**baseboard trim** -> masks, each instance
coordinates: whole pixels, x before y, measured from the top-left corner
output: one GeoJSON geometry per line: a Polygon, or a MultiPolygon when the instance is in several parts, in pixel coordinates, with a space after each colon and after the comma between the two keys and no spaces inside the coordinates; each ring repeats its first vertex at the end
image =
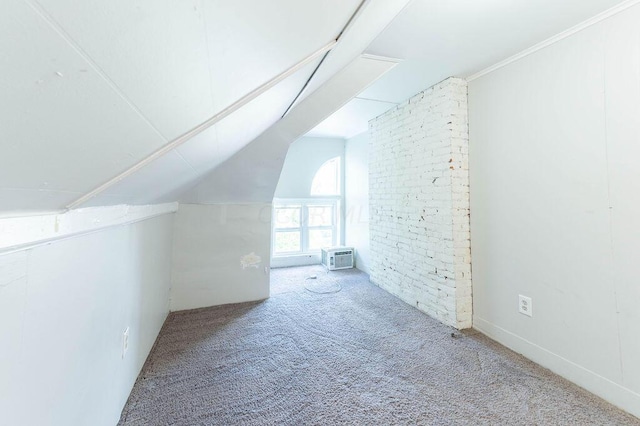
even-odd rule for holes
{"type": "Polygon", "coordinates": [[[629,413],[640,418],[640,395],[604,377],[529,341],[509,331],[478,317],[473,318],[473,328],[483,334],[570,381],[629,413]]]}
{"type": "Polygon", "coordinates": [[[270,264],[271,268],[279,268],[299,266],[303,266],[316,265],[321,263],[320,254],[305,254],[303,255],[281,256],[272,258],[270,264]]]}

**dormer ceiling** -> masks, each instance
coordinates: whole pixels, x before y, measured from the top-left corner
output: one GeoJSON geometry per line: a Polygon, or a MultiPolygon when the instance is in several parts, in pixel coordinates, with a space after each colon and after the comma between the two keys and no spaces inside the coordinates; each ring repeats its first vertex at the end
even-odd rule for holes
{"type": "MultiPolygon", "coordinates": [[[[296,0],[220,0],[216,1],[98,0],[4,0],[0,6],[0,128],[2,143],[0,150],[0,211],[44,211],[61,209],[128,168],[338,37],[361,4],[361,0],[300,1],[296,0]]],[[[189,183],[219,165],[281,118],[319,64],[318,58],[205,132],[158,160],[130,182],[148,189],[147,181],[161,175],[177,187],[189,183]]],[[[367,43],[359,50],[342,51],[343,59],[328,61],[337,71],[358,55],[408,1],[372,1],[365,2],[362,10],[393,9],[381,17],[382,27],[357,34],[367,43]]],[[[98,204],[139,203],[133,191],[105,194],[98,204]]],[[[151,185],[155,194],[147,194],[145,202],[167,193],[167,188],[151,185]]],[[[320,74],[316,82],[324,83],[320,74]]]]}
{"type": "Polygon", "coordinates": [[[376,38],[366,49],[366,53],[397,58],[403,60],[398,66],[383,76],[332,117],[312,131],[313,136],[350,137],[356,132],[366,130],[368,120],[377,116],[386,103],[389,109],[421,91],[451,76],[466,78],[480,71],[578,25],[601,13],[615,13],[616,7],[633,2],[617,0],[529,0],[491,1],[466,0],[413,0],[376,38]]]}
{"type": "MultiPolygon", "coordinates": [[[[193,193],[228,197],[227,188],[214,188],[222,174],[224,182],[233,182],[233,175],[243,175],[247,184],[256,180],[248,175],[256,166],[240,161],[247,155],[240,152],[253,141],[260,147],[278,135],[268,163],[277,168],[285,146],[300,128],[309,130],[341,106],[345,107],[316,133],[349,136],[364,129],[366,120],[449,75],[467,76],[620,3],[616,0],[481,2],[466,0],[108,0],[2,0],[0,8],[0,215],[7,216],[88,206],[153,203],[178,200],[193,193]],[[316,97],[312,100],[315,123],[307,117],[299,125],[290,120],[282,127],[298,129],[280,134],[274,127],[293,103],[289,115],[363,53],[398,58],[404,61],[372,85],[372,81],[346,79],[351,86],[340,87],[339,103],[316,97]],[[171,149],[121,179],[121,174],[268,81],[340,36],[340,40],[326,56],[322,54],[229,116],[182,145],[171,149]],[[110,182],[115,183],[95,193],[96,189],[110,182]],[[215,170],[235,158],[223,171],[215,170]]],[[[259,199],[267,199],[269,194],[261,191],[259,199]]],[[[362,64],[376,64],[371,57],[362,64]]]]}

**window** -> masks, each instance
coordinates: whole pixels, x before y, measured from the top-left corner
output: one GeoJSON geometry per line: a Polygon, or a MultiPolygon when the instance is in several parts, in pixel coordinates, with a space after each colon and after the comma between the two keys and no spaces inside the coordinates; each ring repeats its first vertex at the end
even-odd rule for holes
{"type": "Polygon", "coordinates": [[[274,257],[284,257],[294,255],[299,255],[319,252],[321,248],[341,244],[340,230],[341,174],[341,157],[334,157],[321,165],[313,176],[309,196],[301,199],[274,199],[272,242],[272,252],[274,257]]]}
{"type": "Polygon", "coordinates": [[[289,200],[285,203],[275,202],[274,206],[273,223],[273,251],[274,255],[285,255],[300,254],[319,251],[323,247],[333,246],[337,244],[337,224],[338,200],[312,200],[301,200],[295,204],[289,200]]]}
{"type": "Polygon", "coordinates": [[[274,253],[278,254],[295,253],[301,252],[302,248],[302,239],[301,218],[302,206],[298,205],[285,205],[274,208],[274,253]]]}
{"type": "Polygon", "coordinates": [[[335,205],[315,205],[311,206],[307,206],[307,215],[308,245],[307,247],[309,251],[320,250],[321,248],[335,245],[334,241],[335,229],[335,205]]]}
{"type": "Polygon", "coordinates": [[[317,171],[312,182],[310,194],[312,196],[333,196],[340,195],[340,157],[336,157],[327,161],[317,171]]]}

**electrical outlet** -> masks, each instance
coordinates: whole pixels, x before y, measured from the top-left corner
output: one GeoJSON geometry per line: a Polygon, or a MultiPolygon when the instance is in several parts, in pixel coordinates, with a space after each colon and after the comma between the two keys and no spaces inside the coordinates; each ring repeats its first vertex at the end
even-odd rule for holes
{"type": "Polygon", "coordinates": [[[522,296],[524,295],[519,295],[519,312],[530,317],[532,317],[533,312],[532,307],[532,300],[530,297],[522,296]]]}
{"type": "Polygon", "coordinates": [[[127,350],[128,352],[129,336],[129,327],[127,327],[123,333],[122,342],[122,357],[124,360],[127,350]]]}

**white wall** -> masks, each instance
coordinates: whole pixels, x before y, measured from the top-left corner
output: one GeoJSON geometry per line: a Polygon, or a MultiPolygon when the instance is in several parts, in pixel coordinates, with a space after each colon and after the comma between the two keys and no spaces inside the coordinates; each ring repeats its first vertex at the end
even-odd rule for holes
{"type": "Polygon", "coordinates": [[[365,132],[346,141],[345,152],[345,245],[354,247],[356,251],[356,267],[369,274],[369,152],[369,146],[370,140],[369,133],[365,132]]]}
{"type": "Polygon", "coordinates": [[[469,83],[470,140],[471,221],[474,286],[474,327],[504,344],[640,417],[640,284],[640,263],[637,258],[640,246],[640,69],[640,6],[635,6],[469,83]],[[533,297],[533,318],[518,314],[518,294],[533,297]]]}
{"type": "Polygon", "coordinates": [[[98,231],[0,255],[0,415],[2,424],[29,425],[100,425],[111,426],[117,423],[124,403],[169,311],[170,263],[173,215],[164,215],[132,224],[116,226],[98,231]],[[126,357],[122,359],[122,334],[128,326],[130,330],[129,347],[126,357]]]}
{"type": "Polygon", "coordinates": [[[471,279],[469,213],[467,91],[466,80],[450,78],[418,94],[370,122],[371,147],[369,170],[370,210],[370,277],[372,282],[444,323],[460,329],[471,327],[471,279]]]}
{"type": "Polygon", "coordinates": [[[275,198],[309,198],[312,182],[316,172],[327,161],[336,157],[340,157],[341,166],[344,167],[345,140],[337,138],[302,137],[291,144],[287,153],[282,170],[275,192],[275,198]]]}
{"type": "Polygon", "coordinates": [[[174,311],[264,299],[269,296],[269,276],[268,271],[270,255],[271,217],[271,204],[238,204],[204,205],[181,204],[175,222],[172,277],[171,310],[174,311]]]}

